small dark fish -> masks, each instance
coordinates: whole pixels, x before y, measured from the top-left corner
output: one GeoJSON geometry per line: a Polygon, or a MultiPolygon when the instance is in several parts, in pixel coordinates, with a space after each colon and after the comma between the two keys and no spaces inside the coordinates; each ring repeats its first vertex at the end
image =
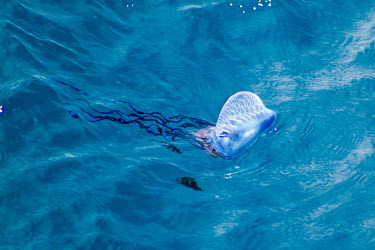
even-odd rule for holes
{"type": "Polygon", "coordinates": [[[149,141],[161,142],[163,145],[164,146],[168,149],[169,149],[174,152],[178,153],[182,153],[180,149],[176,146],[170,143],[165,142],[163,141],[151,140],[149,141]]]}
{"type": "Polygon", "coordinates": [[[163,147],[164,146],[168,149],[169,149],[174,152],[181,153],[182,153],[180,149],[176,146],[172,144],[165,142],[161,142],[163,143],[163,147]]]}
{"type": "Polygon", "coordinates": [[[180,177],[182,178],[177,178],[177,182],[188,187],[195,189],[195,190],[204,191],[204,189],[200,188],[194,178],[188,177],[180,177]]]}
{"type": "Polygon", "coordinates": [[[69,111],[69,113],[72,117],[76,119],[79,118],[78,114],[72,111],[69,111]]]}

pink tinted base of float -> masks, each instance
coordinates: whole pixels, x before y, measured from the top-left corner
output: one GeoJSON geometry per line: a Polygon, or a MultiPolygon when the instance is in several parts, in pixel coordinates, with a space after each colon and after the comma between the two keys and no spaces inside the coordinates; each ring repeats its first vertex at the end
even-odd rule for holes
{"type": "Polygon", "coordinates": [[[215,136],[215,126],[211,126],[199,130],[193,133],[193,135],[200,147],[207,153],[215,157],[220,157],[225,159],[229,159],[225,157],[215,148],[214,143],[211,136],[215,136]]]}

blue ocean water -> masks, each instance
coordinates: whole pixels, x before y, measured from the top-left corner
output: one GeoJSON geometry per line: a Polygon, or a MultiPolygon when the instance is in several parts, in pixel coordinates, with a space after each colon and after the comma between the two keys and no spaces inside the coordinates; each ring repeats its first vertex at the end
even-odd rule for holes
{"type": "MultiPolygon", "coordinates": [[[[110,0],[82,1],[10,0],[0,2],[0,105],[3,111],[0,116],[0,249],[373,249],[375,245],[375,79],[375,1],[272,0],[226,1],[110,0]],[[81,118],[75,119],[67,113],[72,109],[67,103],[75,102],[83,94],[52,80],[53,78],[73,85],[98,98],[127,101],[144,112],[160,112],[167,116],[184,115],[215,122],[225,101],[237,91],[250,91],[260,96],[266,106],[277,113],[277,120],[272,129],[263,134],[250,149],[232,160],[217,159],[181,139],[171,142],[181,150],[181,154],[172,151],[158,141],[164,139],[146,132],[137,125],[103,121],[93,123],[81,118]],[[193,177],[205,191],[197,191],[177,183],[175,179],[183,176],[193,177]]],[[[106,110],[117,108],[129,112],[124,106],[97,100],[93,103],[106,110]]]]}

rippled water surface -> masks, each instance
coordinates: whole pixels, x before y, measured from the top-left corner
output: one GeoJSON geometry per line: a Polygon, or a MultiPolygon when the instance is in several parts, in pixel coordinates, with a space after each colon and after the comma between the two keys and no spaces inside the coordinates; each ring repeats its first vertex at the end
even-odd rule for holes
{"type": "Polygon", "coordinates": [[[0,105],[3,111],[0,116],[0,245],[2,249],[300,249],[375,249],[375,21],[375,1],[274,0],[224,1],[105,0],[90,1],[0,0],[0,105]],[[117,109],[129,114],[129,108],[120,103],[100,100],[125,100],[144,112],[160,112],[167,117],[181,114],[214,122],[227,98],[238,91],[251,91],[260,96],[266,106],[277,113],[277,122],[248,150],[233,160],[216,159],[183,140],[171,142],[182,151],[177,153],[161,143],[165,139],[147,132],[136,124],[124,124],[114,121],[89,122],[81,117],[74,119],[68,112],[73,108],[68,102],[87,107],[76,99],[85,98],[97,109],[108,110],[117,109]],[[205,191],[197,191],[177,183],[176,177],[192,176],[205,191]],[[69,83],[87,92],[79,92],[52,79],[69,83]]]}

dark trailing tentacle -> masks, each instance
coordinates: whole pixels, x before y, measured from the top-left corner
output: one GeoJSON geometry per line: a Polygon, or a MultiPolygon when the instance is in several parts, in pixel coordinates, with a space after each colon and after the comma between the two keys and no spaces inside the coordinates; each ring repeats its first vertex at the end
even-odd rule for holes
{"type": "MultiPolygon", "coordinates": [[[[127,113],[123,111],[116,109],[104,111],[93,106],[88,100],[81,99],[76,99],[76,101],[85,103],[86,108],[79,105],[67,103],[65,104],[72,106],[76,109],[81,111],[83,118],[90,122],[96,122],[106,120],[123,124],[137,124],[140,128],[145,130],[155,136],[162,136],[168,140],[173,140],[180,139],[188,141],[193,145],[199,148],[203,149],[203,147],[193,139],[192,132],[188,129],[195,130],[210,126],[216,125],[208,121],[183,115],[168,117],[159,112],[145,112],[138,109],[128,102],[127,101],[111,100],[96,97],[89,94],[85,91],[78,88],[72,85],[59,80],[53,79],[56,82],[66,86],[86,96],[95,100],[99,100],[105,103],[112,103],[125,104],[130,108],[132,112],[127,113]]],[[[73,111],[69,111],[69,114],[74,118],[79,118],[79,115],[73,111]]]]}
{"type": "Polygon", "coordinates": [[[78,88],[72,85],[53,78],[51,78],[55,81],[59,83],[69,87],[74,90],[79,92],[86,96],[107,102],[117,103],[121,103],[125,104],[138,114],[145,115],[149,115],[155,117],[153,118],[157,118],[166,123],[179,123],[183,121],[184,120],[189,120],[194,123],[200,126],[214,126],[215,124],[206,120],[190,117],[184,115],[180,115],[174,116],[168,118],[163,115],[162,113],[158,112],[144,112],[137,109],[131,104],[130,103],[126,101],[105,99],[96,97],[89,94],[85,91],[78,88]]]}

